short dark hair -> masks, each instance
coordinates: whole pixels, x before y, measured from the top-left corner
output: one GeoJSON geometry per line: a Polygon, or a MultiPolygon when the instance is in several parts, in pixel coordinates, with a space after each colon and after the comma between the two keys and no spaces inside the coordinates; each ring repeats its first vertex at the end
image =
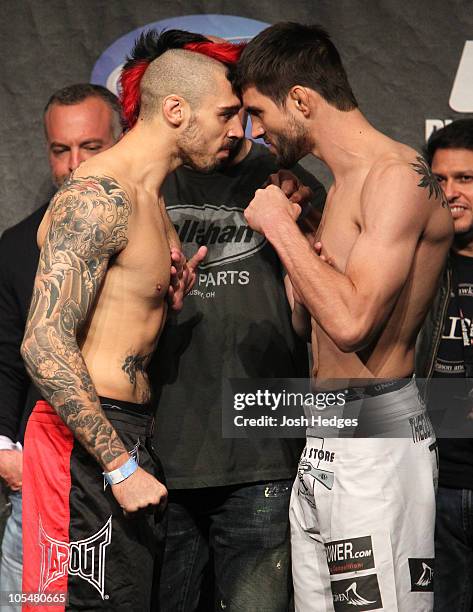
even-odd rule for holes
{"type": "Polygon", "coordinates": [[[454,121],[444,127],[433,132],[430,137],[424,149],[424,155],[430,166],[437,149],[464,149],[473,150],[473,119],[466,118],[454,121]]]}
{"type": "Polygon", "coordinates": [[[49,99],[44,109],[44,114],[53,104],[64,105],[74,105],[92,97],[97,97],[102,99],[118,117],[120,126],[123,128],[124,124],[121,105],[117,96],[105,87],[97,84],[85,83],[77,83],[62,88],[54,92],[49,99]]]}
{"type": "Polygon", "coordinates": [[[274,25],[264,30],[249,42],[242,54],[238,65],[236,82],[240,91],[249,86],[255,86],[258,91],[274,100],[279,106],[283,105],[290,88],[296,85],[306,86],[317,92],[330,104],[343,111],[351,110],[358,107],[357,102],[350,86],[339,54],[326,31],[318,25],[305,25],[289,22],[282,22],[274,25]]]}

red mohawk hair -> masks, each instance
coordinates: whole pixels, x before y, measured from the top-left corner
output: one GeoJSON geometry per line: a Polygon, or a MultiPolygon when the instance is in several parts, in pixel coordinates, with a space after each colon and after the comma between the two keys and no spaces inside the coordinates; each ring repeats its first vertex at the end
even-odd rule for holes
{"type": "Polygon", "coordinates": [[[237,63],[242,52],[246,45],[246,43],[235,44],[226,42],[219,43],[209,42],[193,42],[185,45],[184,49],[202,54],[228,65],[233,65],[237,63]]]}
{"type": "Polygon", "coordinates": [[[144,59],[138,61],[133,65],[122,71],[120,78],[120,85],[121,89],[120,100],[122,107],[122,112],[126,122],[129,127],[133,127],[138,118],[140,107],[140,85],[142,77],[150,62],[144,59]]]}
{"type": "Polygon", "coordinates": [[[141,100],[140,86],[142,78],[149,64],[155,59],[167,51],[173,49],[184,49],[202,54],[219,61],[229,66],[234,66],[243,50],[245,44],[234,44],[225,42],[219,43],[212,42],[202,35],[180,30],[170,30],[159,33],[155,30],[150,30],[142,33],[136,42],[131,54],[127,59],[120,76],[120,100],[123,110],[123,115],[130,128],[134,126],[139,115],[141,100]]]}

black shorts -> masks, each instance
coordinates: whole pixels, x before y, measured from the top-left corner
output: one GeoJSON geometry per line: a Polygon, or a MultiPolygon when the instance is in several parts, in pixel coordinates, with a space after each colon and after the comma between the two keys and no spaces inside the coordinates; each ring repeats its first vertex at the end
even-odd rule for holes
{"type": "MultiPolygon", "coordinates": [[[[39,401],[28,422],[25,437],[23,487],[23,534],[24,554],[23,591],[40,595],[34,609],[49,612],[68,610],[148,611],[157,608],[157,598],[154,594],[158,582],[165,539],[165,516],[161,506],[153,512],[139,512],[131,518],[125,517],[102,473],[101,467],[73,436],[69,429],[46,401],[39,401]],[[67,594],[67,604],[40,606],[47,596],[56,593],[67,594]]],[[[135,456],[140,466],[164,483],[162,467],[151,443],[153,419],[150,406],[99,398],[104,410],[130,454],[135,456]]]]}

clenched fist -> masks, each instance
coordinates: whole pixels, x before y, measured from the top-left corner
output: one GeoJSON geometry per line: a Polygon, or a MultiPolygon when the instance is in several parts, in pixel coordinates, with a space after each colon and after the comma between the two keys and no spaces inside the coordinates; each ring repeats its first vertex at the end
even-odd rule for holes
{"type": "Polygon", "coordinates": [[[167,501],[167,488],[153,476],[138,466],[138,469],[130,476],[121,482],[112,486],[112,491],[117,501],[122,508],[125,514],[129,514],[151,507],[160,505],[165,506],[167,501]]]}
{"type": "Polygon", "coordinates": [[[256,231],[265,234],[268,227],[272,224],[276,224],[281,221],[284,217],[292,219],[295,223],[301,212],[301,207],[297,204],[290,201],[279,187],[274,185],[270,185],[264,189],[257,190],[253,199],[245,210],[244,215],[250,227],[256,231]]]}

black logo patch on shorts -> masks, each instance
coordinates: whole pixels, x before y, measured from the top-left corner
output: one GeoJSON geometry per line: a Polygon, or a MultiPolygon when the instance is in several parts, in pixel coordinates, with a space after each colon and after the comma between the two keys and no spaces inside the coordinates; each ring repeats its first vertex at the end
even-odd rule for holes
{"type": "Polygon", "coordinates": [[[382,601],[377,577],[377,573],[352,579],[335,581],[331,582],[333,601],[335,612],[352,612],[354,611],[363,612],[382,609],[382,601]]]}
{"type": "Polygon", "coordinates": [[[375,567],[374,557],[371,536],[367,536],[350,539],[328,542],[325,546],[329,570],[331,575],[364,570],[371,569],[375,567]]]}
{"type": "Polygon", "coordinates": [[[434,558],[409,558],[409,566],[411,582],[411,592],[433,592],[434,562],[434,558]]]}

